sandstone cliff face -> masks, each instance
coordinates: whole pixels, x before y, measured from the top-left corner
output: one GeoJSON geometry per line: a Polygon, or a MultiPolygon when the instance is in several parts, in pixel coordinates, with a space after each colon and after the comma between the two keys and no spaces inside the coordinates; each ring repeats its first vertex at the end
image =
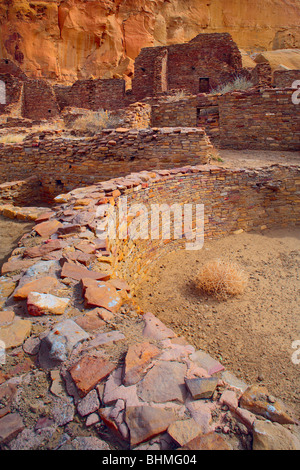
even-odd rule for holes
{"type": "Polygon", "coordinates": [[[134,70],[134,60],[142,47],[173,44],[188,41],[200,33],[229,32],[240,48],[249,52],[300,47],[300,0],[217,0],[49,0],[45,1],[29,0],[4,0],[0,6],[0,57],[12,59],[30,76],[45,77],[55,80],[72,82],[79,78],[97,77],[108,78],[115,76],[131,76],[134,70]]]}

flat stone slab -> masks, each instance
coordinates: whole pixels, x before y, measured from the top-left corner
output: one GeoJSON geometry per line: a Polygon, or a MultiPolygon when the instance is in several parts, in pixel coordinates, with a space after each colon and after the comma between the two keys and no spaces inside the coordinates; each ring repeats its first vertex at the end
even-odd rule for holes
{"type": "Polygon", "coordinates": [[[47,254],[52,252],[53,251],[60,250],[61,248],[61,242],[58,240],[49,240],[49,241],[43,244],[32,247],[25,250],[23,256],[31,258],[42,257],[47,254]]]}
{"type": "Polygon", "coordinates": [[[203,351],[199,350],[194,353],[190,355],[190,359],[194,362],[200,367],[206,370],[210,376],[211,375],[220,372],[224,370],[224,366],[214,359],[208,354],[203,351]]]}
{"type": "Polygon", "coordinates": [[[88,278],[98,280],[106,280],[111,276],[106,273],[94,271],[88,269],[82,266],[79,266],[75,264],[71,263],[65,262],[62,269],[61,273],[61,277],[64,278],[69,278],[80,281],[84,278],[88,278]]]}
{"type": "Polygon", "coordinates": [[[78,413],[83,417],[92,413],[96,411],[100,408],[100,403],[97,391],[93,389],[78,403],[77,408],[78,413]]]}
{"type": "Polygon", "coordinates": [[[134,446],[145,441],[158,434],[165,431],[175,419],[175,414],[171,411],[159,408],[155,408],[150,406],[129,407],[126,408],[125,420],[130,432],[130,442],[131,446],[134,446]]]}
{"type": "Polygon", "coordinates": [[[45,294],[50,292],[53,288],[57,287],[59,283],[58,279],[51,276],[46,276],[38,279],[33,280],[26,283],[20,287],[17,288],[14,293],[13,296],[15,300],[22,300],[27,298],[30,292],[36,292],[45,294]]]}
{"type": "Polygon", "coordinates": [[[127,352],[125,360],[125,366],[124,377],[123,382],[126,386],[135,384],[140,381],[143,376],[143,372],[145,368],[150,362],[154,357],[158,356],[161,352],[157,347],[147,342],[142,342],[144,343],[130,345],[127,352]]]}
{"type": "Polygon", "coordinates": [[[300,442],[298,438],[287,429],[281,425],[277,423],[271,423],[270,421],[266,421],[256,420],[253,431],[253,450],[300,450],[300,442]]]}
{"type": "Polygon", "coordinates": [[[66,360],[73,349],[76,346],[83,341],[89,339],[89,334],[84,331],[79,325],[72,320],[69,319],[55,325],[55,326],[42,341],[39,357],[40,361],[46,365],[47,362],[47,358],[54,361],[58,361],[62,362],[66,360]]]}
{"type": "Polygon", "coordinates": [[[218,379],[214,377],[210,377],[212,378],[202,378],[186,379],[185,382],[188,389],[194,399],[197,399],[210,398],[213,394],[218,384],[218,379]]]}
{"type": "Polygon", "coordinates": [[[7,326],[0,327],[0,339],[4,344],[6,349],[12,348],[21,345],[24,341],[30,334],[32,324],[30,320],[25,320],[18,317],[15,317],[14,321],[7,326]]]}
{"type": "Polygon", "coordinates": [[[70,374],[81,396],[87,395],[100,381],[106,377],[115,369],[115,365],[110,362],[107,358],[99,356],[100,357],[86,355],[81,359],[74,365],[69,369],[70,374]]]}
{"type": "Polygon", "coordinates": [[[70,302],[70,298],[63,298],[50,294],[41,293],[35,292],[30,292],[27,298],[27,309],[29,314],[33,316],[48,315],[60,315],[64,314],[66,309],[70,302]]]}
{"type": "Polygon", "coordinates": [[[197,423],[192,417],[191,419],[176,421],[171,424],[168,428],[168,433],[172,438],[178,445],[182,446],[186,444],[199,435],[202,431],[201,427],[197,423]]]}
{"type": "Polygon", "coordinates": [[[144,337],[153,339],[158,340],[163,340],[163,339],[176,337],[176,334],[169,328],[165,325],[157,318],[151,313],[150,312],[143,315],[143,319],[145,323],[145,326],[143,331],[143,335],[144,337]]]}
{"type": "Polygon", "coordinates": [[[25,427],[23,421],[21,417],[18,413],[10,413],[0,419],[0,444],[8,442],[19,434],[24,428],[25,427]]]}
{"type": "Polygon", "coordinates": [[[266,419],[277,422],[281,424],[294,424],[296,421],[290,416],[282,403],[278,400],[271,398],[269,393],[265,386],[255,384],[247,388],[247,389],[243,394],[240,400],[239,404],[241,408],[244,408],[251,412],[265,417],[266,419]]]}
{"type": "Polygon", "coordinates": [[[187,367],[185,364],[177,362],[158,361],[147,373],[142,381],[137,385],[138,395],[143,401],[148,402],[163,403],[171,401],[178,401],[182,403],[185,401],[186,395],[187,393],[184,380],[187,371],[187,367]]]}
{"type": "Polygon", "coordinates": [[[86,288],[85,295],[85,301],[87,306],[101,307],[106,309],[112,312],[112,313],[116,313],[122,304],[122,298],[117,294],[117,290],[112,286],[109,285],[104,282],[98,282],[96,287],[91,286],[86,288]]]}
{"type": "Polygon", "coordinates": [[[54,219],[54,220],[45,221],[38,224],[34,227],[34,229],[40,236],[44,238],[48,238],[58,230],[58,228],[62,226],[62,225],[58,220],[54,219]]]}
{"type": "Polygon", "coordinates": [[[232,450],[232,448],[221,435],[213,432],[211,432],[206,434],[202,434],[198,436],[178,450],[196,451],[197,450],[232,450]]]}

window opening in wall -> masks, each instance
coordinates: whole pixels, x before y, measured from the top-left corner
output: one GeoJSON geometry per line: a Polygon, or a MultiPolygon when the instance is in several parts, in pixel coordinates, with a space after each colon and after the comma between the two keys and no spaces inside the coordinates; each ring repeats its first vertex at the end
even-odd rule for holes
{"type": "Polygon", "coordinates": [[[202,93],[209,93],[210,87],[209,78],[200,78],[199,81],[199,92],[202,93]]]}

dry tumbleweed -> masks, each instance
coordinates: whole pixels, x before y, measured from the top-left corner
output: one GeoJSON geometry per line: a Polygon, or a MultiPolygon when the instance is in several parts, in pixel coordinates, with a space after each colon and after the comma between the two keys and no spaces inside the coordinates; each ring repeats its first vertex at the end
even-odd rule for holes
{"type": "Polygon", "coordinates": [[[195,280],[196,288],[209,295],[213,295],[219,299],[224,300],[229,297],[242,294],[247,284],[247,277],[243,271],[239,267],[234,264],[220,260],[213,260],[204,265],[198,274],[195,280]]]}

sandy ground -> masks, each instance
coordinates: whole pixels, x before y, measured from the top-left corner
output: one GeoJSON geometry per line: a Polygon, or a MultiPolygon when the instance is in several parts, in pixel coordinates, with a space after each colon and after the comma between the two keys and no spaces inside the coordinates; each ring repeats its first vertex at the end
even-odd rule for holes
{"type": "Polygon", "coordinates": [[[290,152],[292,151],[274,151],[252,150],[235,150],[217,149],[215,151],[217,156],[221,157],[222,162],[213,159],[211,163],[212,163],[218,166],[235,168],[239,167],[256,168],[268,165],[279,164],[293,164],[300,165],[300,151],[290,152]]]}
{"type": "Polygon", "coordinates": [[[21,222],[5,218],[0,215],[0,268],[5,261],[8,257],[13,249],[17,246],[19,240],[23,234],[31,230],[33,224],[26,222],[21,222]]]}
{"type": "Polygon", "coordinates": [[[142,285],[137,293],[137,300],[144,311],[150,311],[156,315],[179,335],[183,335],[195,348],[204,350],[223,363],[226,368],[248,383],[260,382],[267,386],[270,393],[282,399],[295,410],[298,420],[300,416],[300,365],[294,365],[291,358],[294,351],[291,346],[293,341],[300,340],[300,310],[299,303],[300,285],[299,281],[300,253],[300,229],[282,229],[255,233],[245,233],[229,236],[221,240],[205,242],[203,248],[198,251],[181,250],[163,257],[153,267],[146,282],[142,285]],[[237,263],[248,275],[248,284],[243,294],[239,297],[221,301],[199,294],[194,285],[195,276],[203,264],[212,259],[228,260],[237,263]]]}

